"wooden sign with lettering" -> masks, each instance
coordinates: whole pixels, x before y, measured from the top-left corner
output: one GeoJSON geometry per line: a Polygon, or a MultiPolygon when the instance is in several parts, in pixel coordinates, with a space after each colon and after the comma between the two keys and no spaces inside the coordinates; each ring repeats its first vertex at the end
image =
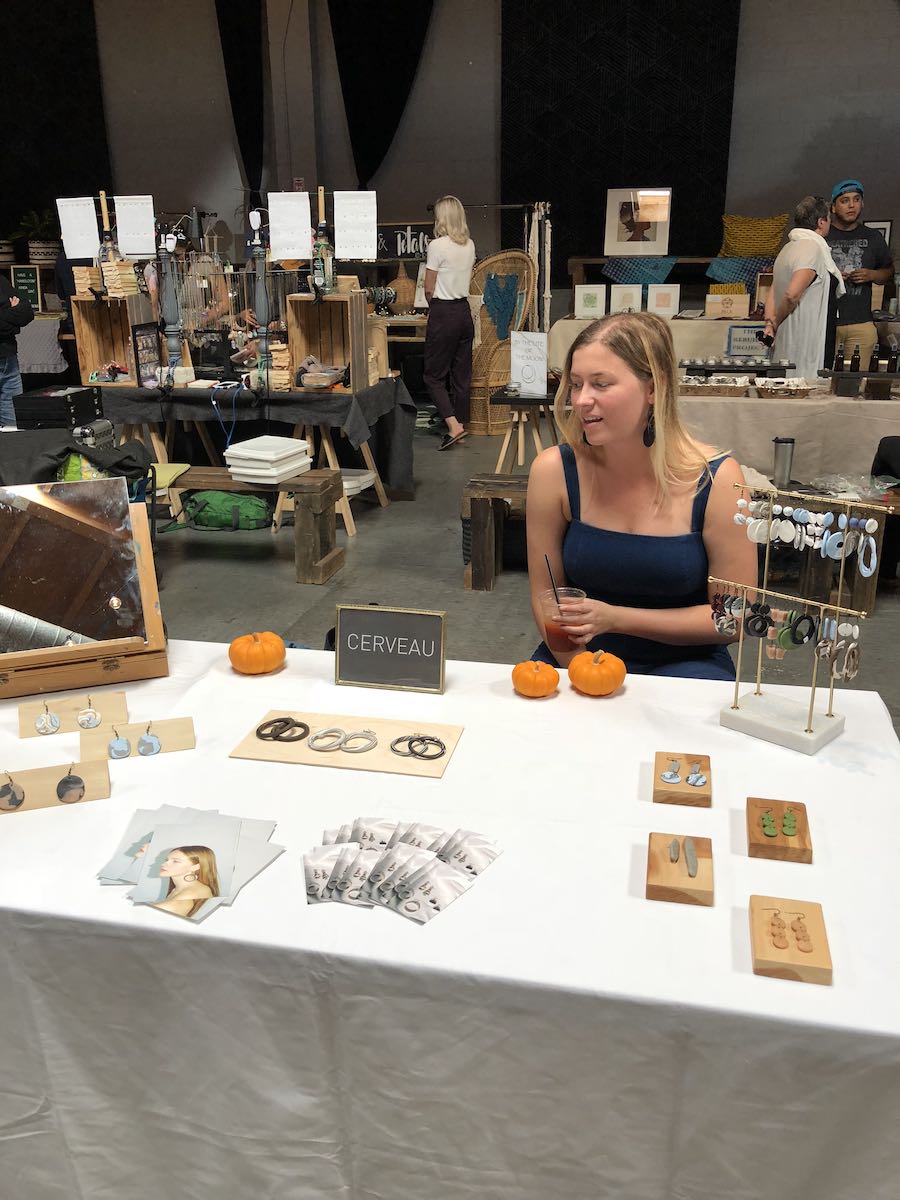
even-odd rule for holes
{"type": "Polygon", "coordinates": [[[337,610],[335,683],[340,684],[443,693],[444,688],[444,667],[445,657],[444,630],[445,612],[371,606],[338,605],[337,610]]]}
{"type": "Polygon", "coordinates": [[[413,260],[424,261],[427,256],[428,243],[434,235],[434,223],[408,223],[379,223],[377,227],[377,259],[382,260],[413,260]]]}

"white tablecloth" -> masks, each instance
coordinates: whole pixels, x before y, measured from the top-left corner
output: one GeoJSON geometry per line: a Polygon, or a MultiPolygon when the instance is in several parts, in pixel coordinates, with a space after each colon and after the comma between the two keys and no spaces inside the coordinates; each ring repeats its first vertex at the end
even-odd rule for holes
{"type": "Polygon", "coordinates": [[[682,396],[679,400],[679,411],[689,432],[701,441],[732,452],[738,460],[770,477],[773,469],[773,437],[795,437],[792,476],[805,482],[826,474],[869,475],[875,452],[881,437],[900,436],[900,400],[843,399],[829,394],[800,399],[682,396]]]}
{"type": "MultiPolygon", "coordinates": [[[[16,1200],[158,1200],[159,1196],[288,1200],[472,1200],[660,1200],[895,1200],[900,1169],[900,915],[898,877],[900,747],[878,695],[858,692],[839,696],[847,732],[812,759],[720,728],[717,713],[732,691],[721,683],[635,678],[615,699],[590,701],[568,690],[540,704],[514,697],[505,665],[449,663],[445,696],[333,687],[333,657],[319,652],[289,652],[287,669],[273,677],[237,678],[221,646],[175,642],[170,679],[127,685],[132,721],[191,714],[199,737],[196,751],[110,764],[114,793],[106,801],[3,817],[0,841],[0,1193],[16,1200]],[[474,828],[500,840],[506,851],[457,903],[424,928],[383,912],[305,905],[301,855],[328,828],[362,813],[474,828]],[[177,802],[279,821],[274,838],[289,850],[226,908],[197,928],[129,901],[94,878],[136,807],[177,802]],[[228,760],[227,754],[270,707],[462,723],[466,729],[442,781],[228,760]],[[753,976],[746,909],[751,892],[822,902],[834,963],[834,985],[820,987],[753,976]],[[716,905],[711,909],[650,902],[643,898],[647,834],[652,830],[714,839],[716,905]],[[806,802],[816,857],[812,867],[750,859],[746,855],[744,805],[748,793],[806,802]],[[651,804],[651,756],[659,749],[711,754],[715,805],[710,811],[651,804]]],[[[13,771],[77,758],[74,735],[18,741],[15,702],[0,705],[0,767],[13,771]]]]}

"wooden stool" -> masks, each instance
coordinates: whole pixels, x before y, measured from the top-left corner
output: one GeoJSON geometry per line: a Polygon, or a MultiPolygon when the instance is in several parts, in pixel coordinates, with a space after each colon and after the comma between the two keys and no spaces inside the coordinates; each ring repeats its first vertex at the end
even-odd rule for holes
{"type": "Polygon", "coordinates": [[[336,547],[335,506],[344,492],[340,472],[335,470],[312,470],[275,484],[235,481],[226,468],[205,468],[191,467],[177,478],[178,489],[169,488],[174,517],[181,522],[185,521],[180,496],[183,490],[214,490],[239,493],[280,492],[290,491],[294,497],[294,527],[296,580],[301,583],[323,584],[344,565],[345,549],[336,547]]]}
{"type": "Polygon", "coordinates": [[[464,570],[464,587],[471,590],[493,590],[495,578],[502,570],[502,557],[505,520],[512,515],[524,520],[527,478],[521,475],[484,474],[473,477],[463,489],[461,516],[470,520],[471,538],[471,560],[464,570]]]}

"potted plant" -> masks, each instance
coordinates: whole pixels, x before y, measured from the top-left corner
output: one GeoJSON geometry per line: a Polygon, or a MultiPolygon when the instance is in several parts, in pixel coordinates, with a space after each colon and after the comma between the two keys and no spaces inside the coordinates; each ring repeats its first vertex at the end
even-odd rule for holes
{"type": "Polygon", "coordinates": [[[28,243],[29,262],[34,265],[52,265],[56,260],[63,247],[58,239],[56,221],[50,208],[41,211],[31,210],[21,218],[19,229],[12,234],[13,239],[27,239],[28,243]]]}

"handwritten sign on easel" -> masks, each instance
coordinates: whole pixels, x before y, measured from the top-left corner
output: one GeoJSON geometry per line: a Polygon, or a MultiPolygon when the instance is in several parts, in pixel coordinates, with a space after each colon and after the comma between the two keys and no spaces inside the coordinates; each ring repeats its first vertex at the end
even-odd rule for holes
{"type": "Polygon", "coordinates": [[[377,209],[377,196],[375,191],[334,191],[335,258],[345,260],[355,261],[376,260],[378,252],[377,209]]]}

